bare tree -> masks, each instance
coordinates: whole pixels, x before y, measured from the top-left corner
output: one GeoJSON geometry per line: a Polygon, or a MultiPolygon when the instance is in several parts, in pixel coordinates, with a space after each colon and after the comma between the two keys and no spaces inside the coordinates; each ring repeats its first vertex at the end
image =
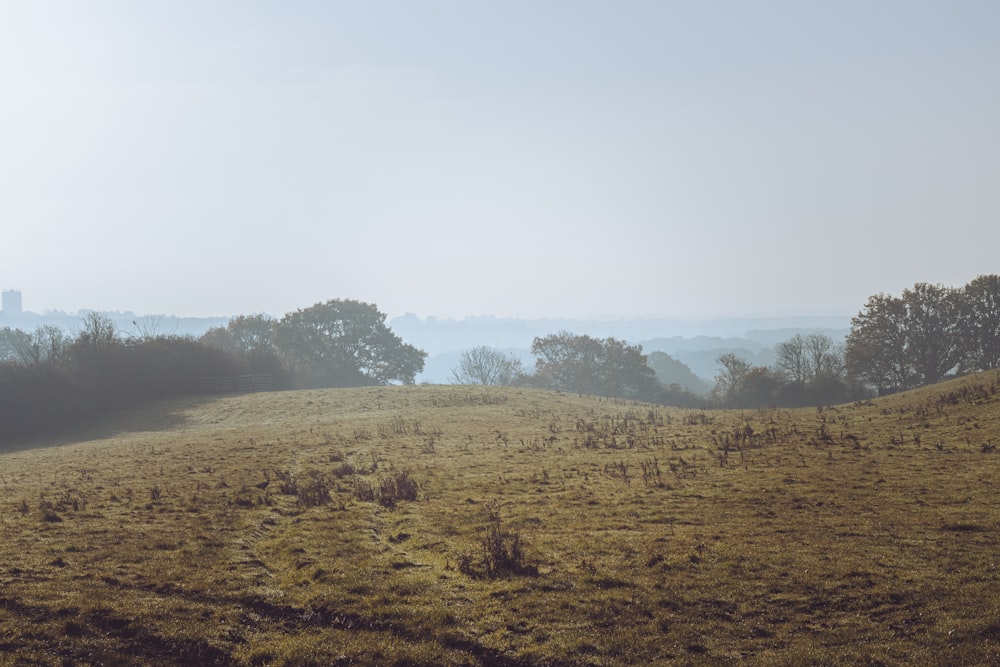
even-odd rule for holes
{"type": "Polygon", "coordinates": [[[775,368],[785,380],[800,386],[804,386],[810,377],[811,371],[811,363],[810,352],[807,348],[807,339],[798,334],[779,344],[776,349],[776,355],[775,368]]]}
{"type": "Polygon", "coordinates": [[[48,362],[55,362],[61,359],[69,345],[70,340],[61,328],[51,325],[44,325],[39,327],[25,338],[19,337],[13,340],[15,351],[20,362],[27,365],[48,362]]]}
{"type": "Polygon", "coordinates": [[[808,373],[810,381],[815,381],[822,378],[841,378],[845,375],[843,345],[837,343],[831,338],[823,334],[815,333],[805,336],[804,343],[805,351],[809,366],[808,373]]]}
{"type": "Polygon", "coordinates": [[[473,385],[502,386],[512,384],[519,376],[523,375],[523,364],[513,353],[505,353],[497,349],[486,346],[478,346],[462,352],[459,364],[452,372],[452,381],[457,384],[473,385]]]}
{"type": "Polygon", "coordinates": [[[91,311],[83,318],[82,329],[78,337],[77,342],[83,345],[102,347],[114,345],[120,342],[120,335],[113,321],[106,315],[91,311]]]}
{"type": "Polygon", "coordinates": [[[20,329],[12,329],[9,327],[4,327],[0,332],[0,362],[13,361],[25,361],[23,357],[22,350],[28,350],[31,342],[31,335],[20,329]]]}
{"type": "Polygon", "coordinates": [[[844,374],[843,352],[842,347],[836,344],[831,337],[818,333],[813,333],[805,336],[798,334],[777,346],[775,368],[786,381],[802,386],[812,383],[822,378],[841,378],[844,374]]]}

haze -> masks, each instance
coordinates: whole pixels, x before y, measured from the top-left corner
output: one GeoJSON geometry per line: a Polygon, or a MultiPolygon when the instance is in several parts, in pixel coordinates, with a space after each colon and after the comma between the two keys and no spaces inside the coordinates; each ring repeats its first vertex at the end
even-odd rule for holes
{"type": "Polygon", "coordinates": [[[21,289],[26,310],[119,310],[199,316],[286,312],[335,297],[365,299],[391,315],[538,317],[748,317],[855,314],[873,292],[896,293],[918,281],[960,286],[980,274],[995,273],[1000,233],[1000,4],[993,2],[442,2],[101,2],[0,2],[0,218],[4,235],[0,287],[21,289]]]}

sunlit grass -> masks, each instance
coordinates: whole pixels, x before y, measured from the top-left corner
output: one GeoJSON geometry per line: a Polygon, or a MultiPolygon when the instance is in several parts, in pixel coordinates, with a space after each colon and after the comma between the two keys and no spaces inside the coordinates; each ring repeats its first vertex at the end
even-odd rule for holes
{"type": "Polygon", "coordinates": [[[757,664],[984,664],[1000,659],[1000,606],[997,565],[1000,506],[994,492],[1000,460],[1000,404],[997,374],[984,374],[874,402],[823,409],[698,412],[521,389],[406,387],[276,393],[168,402],[97,424],[76,440],[0,456],[0,664],[227,664],[248,665],[411,664],[588,665],[750,662],[757,664]],[[523,563],[492,572],[483,549],[493,506],[505,532],[523,543],[523,563]],[[418,484],[416,501],[387,497],[400,475],[418,484]]]}

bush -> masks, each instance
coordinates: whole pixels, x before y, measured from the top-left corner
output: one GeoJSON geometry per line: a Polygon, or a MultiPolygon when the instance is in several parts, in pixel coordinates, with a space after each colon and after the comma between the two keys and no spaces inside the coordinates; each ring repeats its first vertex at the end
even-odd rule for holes
{"type": "Polygon", "coordinates": [[[88,328],[58,356],[29,363],[0,363],[0,445],[19,439],[55,433],[87,419],[131,406],[147,400],[201,393],[203,377],[237,375],[241,370],[237,361],[223,352],[186,337],[168,336],[140,339],[119,338],[110,326],[102,326],[98,317],[88,324],[88,328]]]}
{"type": "Polygon", "coordinates": [[[407,470],[405,470],[381,479],[379,485],[379,503],[388,508],[393,509],[399,500],[413,501],[417,499],[418,491],[418,485],[407,470]]]}

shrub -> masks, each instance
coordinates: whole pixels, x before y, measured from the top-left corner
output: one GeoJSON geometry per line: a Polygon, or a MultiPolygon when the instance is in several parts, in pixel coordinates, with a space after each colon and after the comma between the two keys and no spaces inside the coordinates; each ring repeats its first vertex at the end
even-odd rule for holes
{"type": "Polygon", "coordinates": [[[393,509],[399,500],[406,500],[413,501],[417,499],[418,491],[418,485],[407,470],[382,478],[379,483],[379,503],[388,508],[393,509]]]}
{"type": "Polygon", "coordinates": [[[499,501],[494,498],[486,504],[486,517],[487,521],[484,534],[480,540],[481,563],[479,569],[475,566],[472,554],[465,552],[458,557],[458,570],[473,577],[480,573],[492,578],[507,575],[527,574],[536,575],[538,571],[536,566],[525,564],[525,543],[520,532],[505,529],[501,515],[499,501]]]}
{"type": "Polygon", "coordinates": [[[307,481],[299,485],[298,496],[298,502],[307,507],[316,507],[325,505],[331,502],[331,492],[333,485],[329,479],[322,475],[315,474],[307,481]]]}

